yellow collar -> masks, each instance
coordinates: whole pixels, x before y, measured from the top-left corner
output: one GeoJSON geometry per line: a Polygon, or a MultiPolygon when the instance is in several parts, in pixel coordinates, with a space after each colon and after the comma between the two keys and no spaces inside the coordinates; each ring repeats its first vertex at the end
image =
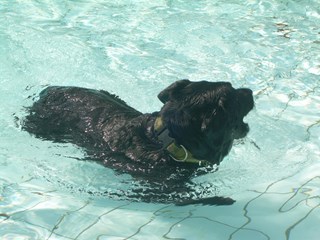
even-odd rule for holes
{"type": "Polygon", "coordinates": [[[164,128],[165,128],[162,117],[157,117],[154,123],[154,127],[155,131],[159,132],[164,128]]]}
{"type": "Polygon", "coordinates": [[[166,134],[165,138],[167,143],[168,144],[164,144],[164,148],[168,151],[172,159],[178,162],[185,163],[190,163],[197,164],[200,166],[208,166],[210,163],[205,160],[199,160],[193,157],[192,153],[187,150],[183,145],[177,146],[174,139],[167,135],[167,128],[166,128],[162,118],[161,117],[157,117],[154,124],[154,128],[157,133],[158,133],[158,137],[161,135],[166,134]]]}

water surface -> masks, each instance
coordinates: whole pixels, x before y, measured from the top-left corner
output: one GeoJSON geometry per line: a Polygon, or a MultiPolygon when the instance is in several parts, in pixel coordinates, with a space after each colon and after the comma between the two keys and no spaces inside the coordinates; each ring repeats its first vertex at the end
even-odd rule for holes
{"type": "Polygon", "coordinates": [[[316,0],[249,0],[240,2],[235,0],[193,1],[98,1],[35,1],[2,0],[0,4],[0,175],[0,239],[234,239],[238,240],[265,239],[318,240],[317,226],[320,220],[320,46],[320,3],[316,0]],[[26,113],[24,107],[30,106],[40,91],[47,85],[68,85],[104,89],[116,94],[132,106],[143,112],[159,111],[161,104],[156,95],[172,82],[183,78],[192,80],[229,81],[236,87],[248,87],[254,90],[256,106],[246,119],[250,123],[251,131],[245,140],[237,143],[217,171],[194,179],[198,185],[197,194],[206,189],[212,189],[213,194],[229,196],[237,201],[234,205],[225,207],[201,206],[179,207],[161,204],[134,203],[120,199],[111,199],[100,193],[111,192],[124,192],[132,187],[133,181],[129,175],[117,175],[112,171],[92,162],[80,161],[85,155],[83,150],[73,145],[49,142],[34,138],[21,130],[21,121],[26,113]]]}

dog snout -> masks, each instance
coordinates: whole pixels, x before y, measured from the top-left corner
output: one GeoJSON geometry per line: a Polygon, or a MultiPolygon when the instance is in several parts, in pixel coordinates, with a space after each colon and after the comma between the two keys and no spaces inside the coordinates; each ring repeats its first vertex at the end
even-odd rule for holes
{"type": "Polygon", "coordinates": [[[254,105],[253,93],[251,89],[245,88],[241,88],[236,91],[238,91],[239,101],[241,105],[242,113],[245,116],[253,109],[254,105]]]}

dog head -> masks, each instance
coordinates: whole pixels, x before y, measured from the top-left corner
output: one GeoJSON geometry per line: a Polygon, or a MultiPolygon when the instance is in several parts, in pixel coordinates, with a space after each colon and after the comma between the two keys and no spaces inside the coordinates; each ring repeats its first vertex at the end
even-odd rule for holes
{"type": "Polygon", "coordinates": [[[246,88],[234,89],[230,83],[226,82],[209,82],[205,81],[197,82],[192,82],[188,80],[181,80],[172,84],[161,92],[158,97],[164,104],[160,112],[161,117],[169,131],[169,136],[173,138],[178,145],[183,145],[195,158],[209,161],[214,164],[219,164],[222,160],[229,152],[232,146],[234,139],[244,138],[249,131],[249,125],[243,122],[243,118],[247,115],[254,105],[252,91],[246,88]]]}

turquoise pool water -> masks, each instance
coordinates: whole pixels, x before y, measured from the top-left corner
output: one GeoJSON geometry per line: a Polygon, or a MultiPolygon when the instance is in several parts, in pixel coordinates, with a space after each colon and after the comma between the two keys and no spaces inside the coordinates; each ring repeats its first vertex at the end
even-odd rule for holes
{"type": "Polygon", "coordinates": [[[320,4],[318,0],[251,0],[243,1],[229,0],[173,1],[83,0],[73,1],[1,0],[0,6],[0,239],[75,239],[167,239],[262,240],[266,239],[319,240],[320,206],[320,4]],[[20,128],[25,111],[24,107],[29,106],[45,85],[71,85],[107,90],[118,95],[132,106],[143,112],[157,111],[162,106],[155,96],[173,81],[184,78],[194,80],[229,81],[236,87],[246,86],[254,90],[256,107],[247,118],[252,130],[244,141],[236,143],[230,154],[223,162],[218,171],[194,179],[197,195],[212,188],[212,193],[231,197],[237,201],[234,205],[221,207],[192,205],[183,207],[160,204],[134,203],[126,200],[109,198],[103,192],[124,192],[135,184],[129,175],[117,175],[111,170],[89,161],[77,161],[85,156],[84,150],[70,144],[55,143],[34,138],[20,128]]]}

